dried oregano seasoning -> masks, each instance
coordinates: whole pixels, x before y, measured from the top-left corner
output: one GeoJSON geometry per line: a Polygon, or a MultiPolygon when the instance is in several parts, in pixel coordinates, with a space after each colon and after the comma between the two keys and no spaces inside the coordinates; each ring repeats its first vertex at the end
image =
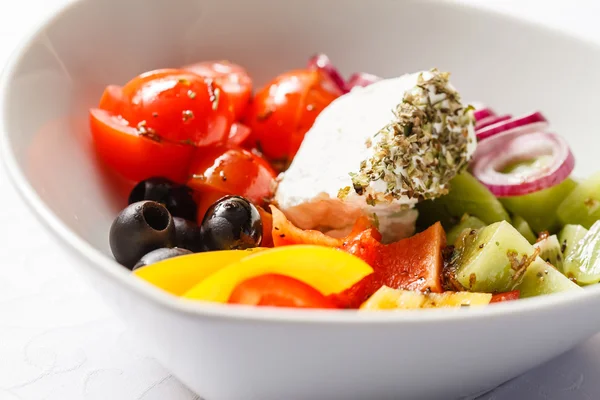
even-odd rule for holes
{"type": "Polygon", "coordinates": [[[347,197],[350,192],[351,188],[348,186],[345,187],[339,190],[337,196],[338,198],[343,199],[347,197]]]}
{"type": "Polygon", "coordinates": [[[405,93],[402,101],[393,112],[396,119],[375,134],[376,140],[366,145],[373,148],[373,157],[361,162],[359,172],[350,174],[354,191],[359,195],[366,195],[369,199],[369,204],[387,203],[405,196],[419,201],[440,196],[448,192],[448,182],[468,165],[467,149],[470,139],[468,128],[474,122],[470,107],[465,107],[461,104],[459,94],[449,86],[449,73],[432,69],[425,77],[423,73],[419,74],[416,86],[405,93]],[[369,184],[376,181],[381,181],[385,188],[384,192],[374,190],[369,184]]]}

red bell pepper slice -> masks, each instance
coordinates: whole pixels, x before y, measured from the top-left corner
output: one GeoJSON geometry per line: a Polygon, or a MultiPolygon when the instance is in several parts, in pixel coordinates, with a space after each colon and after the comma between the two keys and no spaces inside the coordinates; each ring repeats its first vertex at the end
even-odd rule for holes
{"type": "Polygon", "coordinates": [[[356,308],[383,285],[408,290],[436,292],[442,292],[441,274],[443,265],[442,251],[446,244],[445,232],[439,222],[419,234],[390,244],[382,244],[380,234],[365,217],[358,220],[351,234],[343,239],[332,238],[318,231],[298,229],[275,207],[271,206],[273,218],[273,239],[275,246],[299,244],[312,244],[339,248],[360,258],[372,267],[374,272],[344,292],[331,297],[341,307],[356,308]]]}

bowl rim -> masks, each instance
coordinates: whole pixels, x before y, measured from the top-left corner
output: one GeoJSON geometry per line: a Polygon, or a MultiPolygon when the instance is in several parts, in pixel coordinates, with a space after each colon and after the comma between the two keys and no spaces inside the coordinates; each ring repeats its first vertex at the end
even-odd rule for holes
{"type": "MultiPolygon", "coordinates": [[[[518,313],[547,312],[596,299],[600,302],[600,284],[586,288],[575,293],[561,293],[496,304],[492,306],[468,309],[445,309],[411,310],[399,312],[358,312],[354,310],[295,310],[267,307],[263,308],[193,301],[179,298],[135,277],[111,258],[87,242],[66,226],[40,197],[27,179],[12,150],[7,120],[8,111],[7,106],[10,100],[9,86],[22,60],[39,36],[49,26],[59,21],[64,15],[84,2],[80,0],[72,0],[55,9],[43,18],[29,30],[11,53],[0,78],[0,154],[10,180],[25,203],[41,224],[71,252],[76,254],[80,259],[108,279],[161,308],[186,315],[214,319],[256,321],[275,323],[334,324],[379,324],[413,323],[426,324],[444,321],[460,322],[475,319],[486,319],[518,313]]],[[[550,33],[554,32],[600,50],[600,45],[539,23],[503,13],[493,11],[479,5],[455,1],[445,1],[447,6],[469,9],[483,15],[495,15],[503,19],[516,21],[550,33]]]]}

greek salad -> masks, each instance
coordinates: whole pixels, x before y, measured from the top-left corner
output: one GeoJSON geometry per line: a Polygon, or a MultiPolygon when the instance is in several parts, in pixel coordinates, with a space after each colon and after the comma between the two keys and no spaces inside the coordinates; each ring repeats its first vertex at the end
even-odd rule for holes
{"type": "Polygon", "coordinates": [[[211,61],[143,73],[121,86],[107,85],[97,107],[89,110],[90,128],[98,159],[114,177],[129,184],[128,204],[116,217],[107,236],[114,259],[137,277],[186,300],[273,307],[347,309],[370,311],[479,306],[566,291],[577,291],[600,280],[600,173],[578,181],[571,176],[576,161],[565,139],[553,132],[541,111],[519,116],[495,112],[491,107],[466,103],[450,81],[450,73],[433,69],[386,79],[360,72],[345,80],[325,54],[317,54],[303,68],[285,72],[254,92],[252,76],[241,66],[227,61],[211,61]]]}

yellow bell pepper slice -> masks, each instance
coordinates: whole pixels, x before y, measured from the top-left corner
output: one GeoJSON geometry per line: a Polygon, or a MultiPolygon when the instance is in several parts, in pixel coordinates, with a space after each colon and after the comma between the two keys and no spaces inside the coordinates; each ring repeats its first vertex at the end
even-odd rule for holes
{"type": "Polygon", "coordinates": [[[387,286],[383,286],[378,290],[360,306],[360,310],[371,311],[393,310],[408,309],[417,309],[422,307],[426,300],[425,295],[419,292],[393,289],[387,286]]]}
{"type": "Polygon", "coordinates": [[[455,292],[433,293],[423,294],[423,293],[392,288],[383,286],[360,306],[360,310],[369,311],[399,310],[429,308],[452,308],[468,306],[483,306],[490,303],[492,295],[488,293],[468,292],[455,292]]]}
{"type": "Polygon", "coordinates": [[[256,252],[265,250],[265,248],[254,248],[246,250],[233,250],[217,251],[198,253],[167,259],[135,270],[133,274],[166,291],[175,295],[179,296],[185,293],[201,281],[216,271],[240,260],[256,252]]]}
{"type": "Polygon", "coordinates": [[[325,295],[342,292],[373,272],[372,268],[359,258],[340,250],[321,246],[309,245],[295,245],[270,249],[247,257],[216,272],[201,282],[184,295],[185,298],[224,303],[228,302],[230,295],[237,285],[248,279],[265,274],[281,274],[297,279],[315,288],[325,295]]]}
{"type": "Polygon", "coordinates": [[[461,292],[430,293],[426,295],[426,300],[422,307],[423,308],[442,308],[465,307],[469,307],[484,306],[490,303],[492,296],[490,293],[474,292],[469,292],[463,291],[461,292]]]}

